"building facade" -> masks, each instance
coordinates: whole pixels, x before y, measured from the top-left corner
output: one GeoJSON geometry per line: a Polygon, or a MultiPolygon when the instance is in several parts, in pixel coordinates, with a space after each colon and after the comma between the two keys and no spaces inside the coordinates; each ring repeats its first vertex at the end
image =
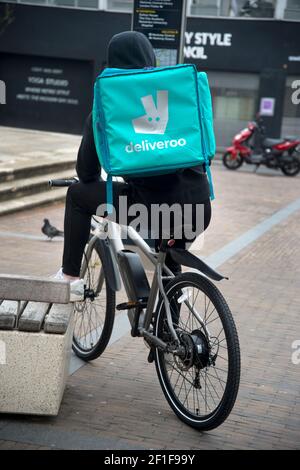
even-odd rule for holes
{"type": "MultiPolygon", "coordinates": [[[[6,85],[6,104],[0,106],[0,125],[12,126],[73,133],[82,133],[85,119],[92,107],[94,79],[106,64],[106,48],[112,35],[131,28],[132,0],[40,0],[5,2],[0,0],[0,81],[6,85]]],[[[255,1],[251,0],[189,0],[187,26],[185,42],[185,61],[196,64],[197,68],[207,72],[212,90],[218,148],[226,146],[237,131],[254,118],[262,104],[272,105],[265,119],[269,135],[274,137],[290,134],[300,134],[300,108],[292,97],[300,77],[300,43],[299,38],[300,0],[255,1]]]]}

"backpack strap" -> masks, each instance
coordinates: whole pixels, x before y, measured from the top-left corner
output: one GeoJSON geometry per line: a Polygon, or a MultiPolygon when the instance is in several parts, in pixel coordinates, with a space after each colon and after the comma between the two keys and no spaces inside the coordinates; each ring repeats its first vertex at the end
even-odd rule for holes
{"type": "Polygon", "coordinates": [[[107,206],[107,211],[108,215],[114,214],[113,213],[113,186],[112,175],[108,174],[107,178],[106,187],[107,206]]]}
{"type": "Polygon", "coordinates": [[[205,167],[208,179],[210,190],[210,197],[211,201],[215,200],[215,196],[213,182],[211,170],[209,162],[206,162],[205,165],[205,167]]]}

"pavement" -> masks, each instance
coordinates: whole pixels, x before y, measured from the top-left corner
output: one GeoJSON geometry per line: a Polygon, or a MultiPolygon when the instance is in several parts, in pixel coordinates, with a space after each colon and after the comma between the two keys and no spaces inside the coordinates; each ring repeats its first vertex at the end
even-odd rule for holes
{"type": "MultiPolygon", "coordinates": [[[[295,341],[300,341],[300,251],[299,243],[300,221],[300,177],[292,178],[285,177],[278,172],[261,169],[255,174],[250,166],[235,172],[229,172],[217,161],[213,166],[216,197],[213,206],[213,220],[203,240],[199,240],[191,247],[195,253],[207,260],[230,279],[218,285],[229,304],[236,322],[241,345],[242,365],[241,385],[236,405],[226,422],[219,428],[207,433],[200,433],[186,426],[178,420],[169,407],[160,388],[154,366],[147,363],[147,351],[142,340],[131,338],[124,315],[117,316],[112,343],[99,359],[87,365],[73,358],[71,371],[59,416],[54,418],[0,415],[0,449],[153,449],[184,450],[207,449],[300,449],[300,362],[293,346],[295,341]]],[[[63,246],[61,240],[47,242],[40,231],[45,216],[60,229],[63,225],[64,205],[60,203],[6,216],[0,217],[0,271],[13,274],[52,275],[60,266],[63,246]]]]}
{"type": "Polygon", "coordinates": [[[0,171],[15,171],[32,166],[33,162],[38,162],[42,160],[44,162],[52,161],[56,162],[59,157],[65,159],[69,157],[75,159],[81,139],[81,137],[74,135],[21,129],[6,127],[0,127],[1,136],[0,145],[0,171]]]}

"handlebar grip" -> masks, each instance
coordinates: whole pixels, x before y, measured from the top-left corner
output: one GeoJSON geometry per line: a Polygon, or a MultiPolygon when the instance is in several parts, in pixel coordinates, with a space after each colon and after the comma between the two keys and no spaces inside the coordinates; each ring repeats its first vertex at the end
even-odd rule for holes
{"type": "Polygon", "coordinates": [[[64,179],[50,180],[49,182],[49,186],[52,187],[69,187],[74,184],[78,182],[78,180],[77,178],[73,178],[71,179],[64,179]]]}

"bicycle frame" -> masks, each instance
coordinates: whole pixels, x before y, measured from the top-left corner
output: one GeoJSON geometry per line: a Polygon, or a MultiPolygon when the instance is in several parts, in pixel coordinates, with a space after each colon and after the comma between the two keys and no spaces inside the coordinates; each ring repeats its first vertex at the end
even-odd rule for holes
{"type": "MultiPolygon", "coordinates": [[[[175,277],[171,270],[165,264],[167,250],[162,250],[157,253],[153,251],[140,235],[130,226],[126,226],[120,225],[109,219],[95,218],[96,224],[92,224],[94,235],[89,245],[91,248],[97,239],[106,240],[105,254],[109,250],[109,256],[113,258],[110,266],[114,273],[114,290],[120,290],[122,286],[120,275],[122,271],[119,260],[119,254],[125,250],[123,239],[130,239],[136,247],[138,247],[154,267],[154,275],[147,303],[145,315],[142,322],[138,328],[138,334],[146,339],[156,347],[165,351],[168,350],[168,345],[154,335],[151,329],[151,325],[153,317],[159,298],[160,293],[165,307],[168,325],[175,347],[172,352],[180,355],[182,351],[177,333],[173,325],[172,315],[168,298],[163,285],[163,280],[167,279],[171,279],[175,277]]],[[[179,263],[194,269],[217,281],[224,279],[224,277],[215,271],[198,258],[184,250],[184,257],[177,252],[176,256],[179,263]]],[[[201,325],[210,339],[210,334],[201,316],[187,298],[183,301],[201,325]]],[[[124,285],[129,300],[130,298],[130,293],[124,285]]]]}
{"type": "Polygon", "coordinates": [[[145,315],[141,325],[138,329],[140,336],[145,337],[161,349],[167,350],[167,344],[152,334],[150,327],[159,296],[160,292],[163,298],[166,310],[168,325],[175,343],[179,345],[179,339],[173,325],[172,317],[169,302],[163,286],[163,279],[170,279],[175,276],[170,269],[165,265],[166,253],[164,252],[155,253],[139,234],[131,226],[121,226],[108,219],[100,219],[97,224],[91,244],[95,243],[96,240],[105,238],[107,243],[109,243],[114,260],[120,271],[120,267],[118,254],[122,252],[125,248],[122,240],[129,238],[133,243],[144,254],[154,267],[154,275],[150,291],[145,315]]]}

